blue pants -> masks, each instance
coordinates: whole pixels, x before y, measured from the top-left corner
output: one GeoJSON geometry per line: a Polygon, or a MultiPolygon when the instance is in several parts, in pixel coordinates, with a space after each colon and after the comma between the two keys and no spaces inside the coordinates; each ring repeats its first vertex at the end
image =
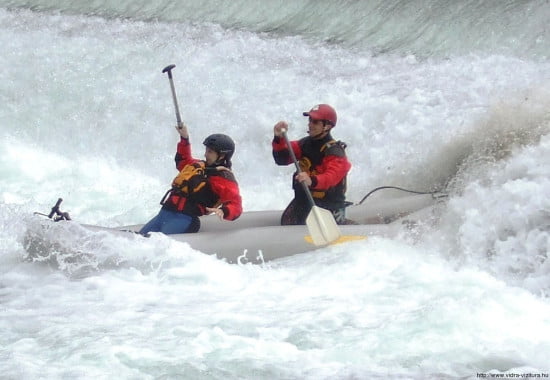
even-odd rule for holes
{"type": "Polygon", "coordinates": [[[173,211],[161,209],[157,215],[146,224],[142,228],[139,232],[140,234],[145,235],[150,232],[161,232],[165,234],[175,234],[188,232],[189,228],[193,222],[193,217],[189,215],[173,211]]]}

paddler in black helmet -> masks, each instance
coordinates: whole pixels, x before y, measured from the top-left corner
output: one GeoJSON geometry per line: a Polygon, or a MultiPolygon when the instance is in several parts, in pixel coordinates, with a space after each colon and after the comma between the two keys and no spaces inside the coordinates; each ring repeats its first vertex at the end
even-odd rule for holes
{"type": "Polygon", "coordinates": [[[235,143],[230,137],[224,134],[212,134],[203,141],[205,148],[204,161],[192,157],[188,131],[186,125],[175,126],[180,136],[175,157],[176,167],[180,172],[173,181],[171,189],[166,193],[161,202],[162,208],[156,216],[143,226],[139,233],[145,235],[150,232],[161,232],[165,234],[172,234],[196,232],[200,229],[199,215],[215,214],[224,219],[231,221],[236,219],[242,214],[242,201],[238,185],[231,169],[231,159],[235,150],[235,143]]]}

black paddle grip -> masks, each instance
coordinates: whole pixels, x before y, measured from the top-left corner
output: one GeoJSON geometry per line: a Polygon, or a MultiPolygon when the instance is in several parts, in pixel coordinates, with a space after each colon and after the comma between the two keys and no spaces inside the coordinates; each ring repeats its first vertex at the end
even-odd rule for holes
{"type": "Polygon", "coordinates": [[[162,73],[167,73],[169,78],[172,79],[172,75],[171,70],[176,67],[175,64],[173,64],[166,66],[162,71],[162,73]]]}

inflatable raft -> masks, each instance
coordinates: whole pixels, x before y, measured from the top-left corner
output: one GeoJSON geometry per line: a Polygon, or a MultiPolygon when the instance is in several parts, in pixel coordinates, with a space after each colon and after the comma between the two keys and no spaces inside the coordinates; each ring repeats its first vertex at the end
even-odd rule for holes
{"type": "MultiPolygon", "coordinates": [[[[216,256],[230,263],[252,263],[256,264],[318,249],[311,239],[307,226],[280,226],[281,210],[244,212],[238,220],[230,222],[221,220],[214,216],[201,216],[201,231],[197,233],[167,235],[172,239],[189,244],[193,249],[216,256]]],[[[417,194],[348,206],[346,217],[354,224],[339,225],[342,236],[331,244],[339,244],[351,241],[366,239],[370,236],[394,237],[400,232],[430,219],[436,205],[446,195],[437,193],[417,194]]],[[[52,219],[40,221],[40,227],[29,229],[26,235],[24,245],[30,257],[45,257],[54,252],[65,252],[76,249],[74,239],[69,245],[67,233],[75,235],[74,225],[78,224],[80,231],[87,231],[86,239],[90,239],[90,234],[102,234],[107,233],[113,236],[131,239],[149,239],[136,233],[142,225],[125,226],[112,228],[82,224],[70,220],[55,224],[56,232],[52,232],[52,219]]]]}

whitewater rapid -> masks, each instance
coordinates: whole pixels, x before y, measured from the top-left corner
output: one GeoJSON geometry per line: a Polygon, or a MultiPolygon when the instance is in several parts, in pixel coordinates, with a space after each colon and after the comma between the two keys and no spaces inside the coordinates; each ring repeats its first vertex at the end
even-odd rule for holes
{"type": "MultiPolygon", "coordinates": [[[[536,2],[529,12],[506,10],[528,26],[517,38],[523,41],[536,34],[541,42],[530,49],[491,49],[471,42],[466,52],[450,40],[447,49],[428,54],[430,43],[419,37],[402,50],[386,52],[347,42],[329,41],[312,27],[309,34],[293,27],[280,32],[257,31],[247,21],[229,28],[196,12],[194,21],[168,16],[169,12],[138,17],[124,8],[127,18],[113,11],[114,3],[103,2],[102,13],[74,3],[43,8],[41,2],[0,2],[0,127],[3,133],[0,142],[0,372],[7,378],[288,378],[477,378],[477,374],[547,374],[550,351],[550,265],[548,261],[550,221],[550,65],[542,49],[548,37],[537,23],[528,24],[530,12],[543,9],[544,2],[536,2]],[[48,212],[59,196],[64,199],[63,207],[77,222],[114,226],[142,223],[158,212],[158,203],[175,174],[173,162],[177,136],[169,83],[160,70],[171,63],[183,118],[189,126],[195,156],[204,154],[200,142],[210,133],[225,132],[238,143],[233,167],[241,188],[245,210],[283,209],[291,197],[291,167],[276,167],[271,156],[272,126],[279,120],[290,121],[290,138],[305,136],[306,124],[301,112],[322,101],[334,105],[340,118],[333,136],[348,143],[347,153],[353,166],[349,179],[348,200],[356,202],[376,186],[393,185],[419,190],[445,189],[451,196],[421,236],[404,235],[394,240],[378,238],[327,248],[260,266],[230,265],[163,236],[130,243],[106,236],[74,241],[95,253],[91,258],[53,256],[41,261],[30,261],[23,245],[25,231],[35,225],[34,211],[48,212]]],[[[422,25],[446,25],[437,12],[422,25]]],[[[290,10],[281,4],[271,23],[290,10]]],[[[232,12],[215,16],[231,22],[232,12]]],[[[248,12],[257,18],[255,2],[248,12]]]]}

